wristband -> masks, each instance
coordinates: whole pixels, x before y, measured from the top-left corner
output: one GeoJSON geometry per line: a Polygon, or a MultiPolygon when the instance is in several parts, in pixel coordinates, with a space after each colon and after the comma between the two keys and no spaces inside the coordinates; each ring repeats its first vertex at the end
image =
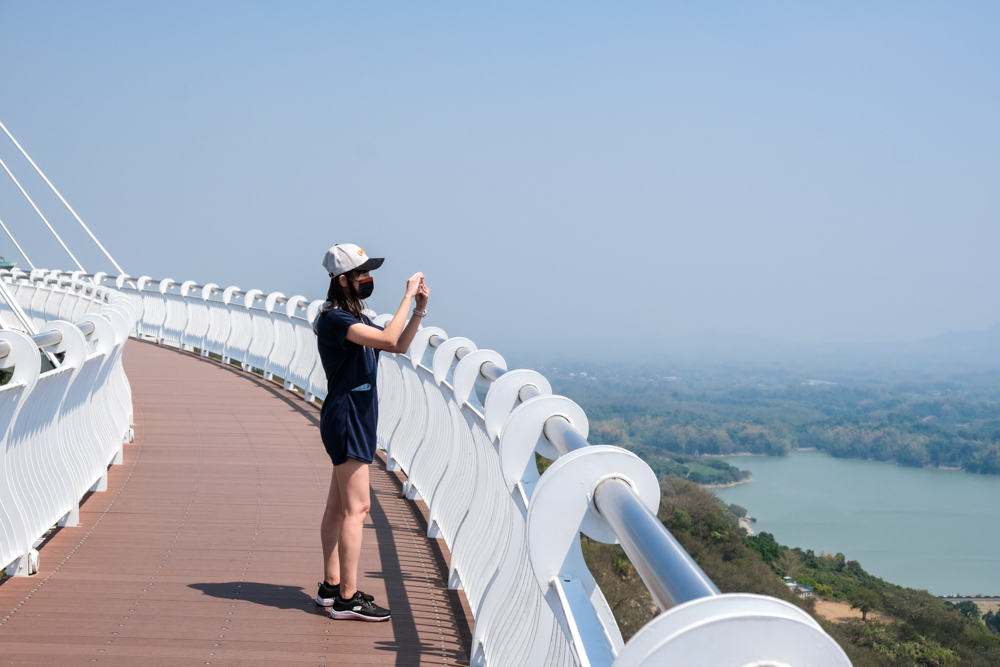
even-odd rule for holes
{"type": "Polygon", "coordinates": [[[426,310],[422,310],[414,309],[412,314],[414,316],[422,318],[426,316],[427,314],[426,310]]]}

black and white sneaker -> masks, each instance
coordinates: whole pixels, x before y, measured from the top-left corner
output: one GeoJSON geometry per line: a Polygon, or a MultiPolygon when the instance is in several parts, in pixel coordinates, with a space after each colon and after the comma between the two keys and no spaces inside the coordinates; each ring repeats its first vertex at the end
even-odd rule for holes
{"type": "Polygon", "coordinates": [[[338,592],[330,611],[331,618],[338,620],[356,620],[370,622],[388,621],[392,613],[387,609],[378,606],[373,603],[370,596],[358,591],[348,600],[343,599],[338,592]]]}
{"type": "MultiPolygon", "coordinates": [[[[340,585],[328,585],[325,581],[318,584],[318,592],[315,600],[316,604],[325,607],[333,607],[335,596],[339,595],[340,585]]],[[[370,602],[374,599],[372,595],[364,595],[370,602]]]]}
{"type": "Polygon", "coordinates": [[[318,584],[318,592],[315,598],[316,604],[325,607],[329,607],[333,606],[335,597],[339,594],[340,588],[339,584],[334,586],[329,585],[325,581],[318,584]]]}

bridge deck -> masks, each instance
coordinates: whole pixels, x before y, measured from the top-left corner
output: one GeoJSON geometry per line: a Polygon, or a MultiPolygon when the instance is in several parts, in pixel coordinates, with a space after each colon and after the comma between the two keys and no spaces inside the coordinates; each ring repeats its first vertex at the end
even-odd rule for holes
{"type": "Polygon", "coordinates": [[[81,527],[59,529],[41,549],[41,573],[29,578],[6,579],[0,586],[0,665],[167,665],[264,666],[358,664],[468,664],[469,629],[461,598],[448,590],[440,545],[426,538],[424,518],[410,502],[399,498],[398,480],[377,461],[372,467],[372,510],[362,556],[361,587],[393,610],[390,623],[333,622],[312,600],[322,570],[318,528],[332,467],[317,434],[318,410],[267,381],[222,364],[146,342],[129,341],[124,359],[132,387],[136,426],[136,442],[125,447],[125,464],[111,468],[108,492],[92,494],[81,508],[81,527]]]}

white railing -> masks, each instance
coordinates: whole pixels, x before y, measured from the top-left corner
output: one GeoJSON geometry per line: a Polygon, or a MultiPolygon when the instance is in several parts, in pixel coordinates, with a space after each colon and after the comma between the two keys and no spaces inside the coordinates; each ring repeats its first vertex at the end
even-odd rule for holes
{"type": "MultiPolygon", "coordinates": [[[[850,665],[846,655],[809,615],[791,604],[764,596],[721,593],[656,518],[660,490],[654,473],[637,457],[621,448],[589,444],[586,413],[568,398],[553,395],[547,379],[532,370],[507,370],[505,360],[495,351],[480,350],[468,339],[448,336],[438,327],[421,328],[406,355],[382,354],[379,369],[380,404],[379,445],[386,450],[389,467],[407,473],[406,496],[423,499],[429,508],[429,536],[444,538],[451,553],[449,586],[464,589],[475,618],[472,662],[476,665],[640,665],[729,666],[850,665]],[[663,612],[625,644],[609,607],[583,560],[579,533],[603,542],[620,542],[663,612]],[[534,453],[556,461],[539,477],[534,453]]],[[[115,280],[99,274],[91,278],[99,285],[112,285],[139,313],[133,334],[223,358],[285,381],[285,389],[301,391],[307,400],[325,397],[325,381],[311,324],[323,302],[252,290],[120,276],[115,280]]],[[[87,277],[41,272],[13,276],[18,300],[32,316],[61,307],[39,293],[67,288],[87,277]]]]}
{"type": "Polygon", "coordinates": [[[108,465],[122,462],[122,443],[131,437],[132,409],[130,389],[121,364],[122,350],[137,317],[131,303],[113,291],[73,276],[57,277],[38,275],[35,279],[2,277],[6,288],[24,311],[20,314],[0,299],[0,316],[6,328],[0,331],[0,366],[9,378],[0,388],[0,564],[10,575],[21,576],[37,572],[38,556],[35,545],[53,525],[76,526],[79,522],[79,502],[88,492],[106,490],[108,465]],[[20,321],[26,313],[31,323],[20,321]]]}

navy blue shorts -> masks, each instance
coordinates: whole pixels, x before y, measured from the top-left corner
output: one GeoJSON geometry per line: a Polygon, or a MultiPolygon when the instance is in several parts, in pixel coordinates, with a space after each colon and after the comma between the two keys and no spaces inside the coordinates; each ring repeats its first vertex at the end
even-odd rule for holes
{"type": "Polygon", "coordinates": [[[350,458],[366,463],[371,463],[374,459],[377,446],[376,428],[377,418],[377,404],[373,391],[353,391],[341,396],[328,396],[322,407],[320,424],[321,436],[327,452],[335,466],[346,462],[350,458]]]}

